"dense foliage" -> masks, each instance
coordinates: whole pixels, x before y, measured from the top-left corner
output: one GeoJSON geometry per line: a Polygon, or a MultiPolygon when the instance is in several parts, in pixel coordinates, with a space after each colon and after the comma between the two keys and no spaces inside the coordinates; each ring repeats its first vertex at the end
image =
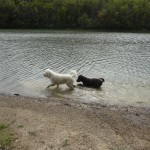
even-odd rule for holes
{"type": "Polygon", "coordinates": [[[0,28],[74,28],[95,29],[150,29],[150,0],[0,0],[0,28]]]}

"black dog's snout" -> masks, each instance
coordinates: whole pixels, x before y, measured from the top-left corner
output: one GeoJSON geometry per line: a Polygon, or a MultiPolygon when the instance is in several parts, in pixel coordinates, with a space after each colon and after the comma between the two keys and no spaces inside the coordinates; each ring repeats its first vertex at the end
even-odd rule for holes
{"type": "Polygon", "coordinates": [[[100,78],[98,79],[102,82],[104,82],[106,81],[102,78],[100,78]]]}

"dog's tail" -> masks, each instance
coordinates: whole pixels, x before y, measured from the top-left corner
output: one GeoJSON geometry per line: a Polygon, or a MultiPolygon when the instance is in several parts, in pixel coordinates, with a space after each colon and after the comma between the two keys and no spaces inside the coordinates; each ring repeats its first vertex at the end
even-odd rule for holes
{"type": "Polygon", "coordinates": [[[100,78],[98,79],[102,81],[102,83],[106,81],[102,78],[100,78]]]}
{"type": "Polygon", "coordinates": [[[77,71],[76,70],[72,70],[69,72],[70,76],[71,74],[73,78],[76,78],[77,76],[77,71]]]}

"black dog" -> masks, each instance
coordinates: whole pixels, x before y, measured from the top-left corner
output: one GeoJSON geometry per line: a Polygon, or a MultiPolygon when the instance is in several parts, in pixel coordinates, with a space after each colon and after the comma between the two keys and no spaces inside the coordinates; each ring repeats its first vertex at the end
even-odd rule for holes
{"type": "Polygon", "coordinates": [[[98,78],[89,78],[82,76],[84,75],[79,75],[77,81],[78,82],[82,82],[83,84],[83,86],[96,88],[100,88],[102,84],[105,80],[102,78],[96,79],[98,78]]]}

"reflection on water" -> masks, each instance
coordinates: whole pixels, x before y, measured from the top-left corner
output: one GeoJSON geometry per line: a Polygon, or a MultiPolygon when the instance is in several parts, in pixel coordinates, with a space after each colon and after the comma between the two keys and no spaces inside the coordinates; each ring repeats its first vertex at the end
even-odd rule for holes
{"type": "Polygon", "coordinates": [[[60,31],[47,31],[39,30],[35,31],[31,30],[27,31],[27,30],[14,31],[8,30],[1,30],[0,33],[0,93],[18,93],[26,96],[43,97],[62,97],[87,102],[101,102],[113,104],[118,103],[126,104],[139,103],[150,104],[150,93],[149,95],[150,87],[150,34],[134,33],[116,33],[94,32],[60,31]],[[63,85],[57,90],[54,86],[46,90],[46,86],[49,84],[49,80],[43,77],[43,73],[46,68],[52,69],[58,72],[66,73],[73,69],[77,69],[78,74],[82,74],[88,77],[102,77],[106,80],[100,90],[85,88],[77,86],[74,91],[67,90],[67,86],[63,85]]]}

